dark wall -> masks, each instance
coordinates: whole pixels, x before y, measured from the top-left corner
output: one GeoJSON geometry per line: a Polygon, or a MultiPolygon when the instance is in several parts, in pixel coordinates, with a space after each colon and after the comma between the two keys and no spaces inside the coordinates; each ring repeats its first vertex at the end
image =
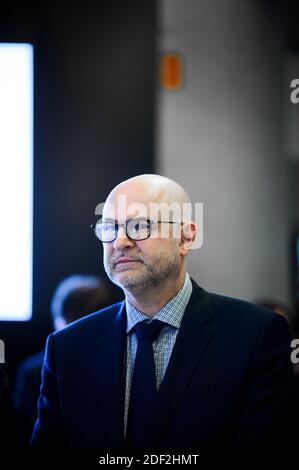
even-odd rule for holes
{"type": "Polygon", "coordinates": [[[105,199],[112,187],[125,178],[141,173],[153,171],[154,71],[155,47],[155,2],[151,0],[142,1],[76,2],[48,2],[11,2],[2,8],[0,19],[0,41],[32,41],[35,47],[35,161],[34,252],[34,284],[33,321],[24,323],[0,323],[0,336],[6,342],[6,358],[12,370],[17,361],[43,347],[45,339],[51,327],[49,319],[49,302],[56,285],[64,276],[77,272],[103,274],[101,248],[88,227],[95,220],[94,211],[97,204],[105,199]]]}
{"type": "Polygon", "coordinates": [[[288,21],[289,39],[288,44],[289,48],[292,52],[296,52],[299,51],[299,30],[298,26],[299,20],[299,5],[298,0],[288,0],[287,5],[288,3],[288,21]]]}

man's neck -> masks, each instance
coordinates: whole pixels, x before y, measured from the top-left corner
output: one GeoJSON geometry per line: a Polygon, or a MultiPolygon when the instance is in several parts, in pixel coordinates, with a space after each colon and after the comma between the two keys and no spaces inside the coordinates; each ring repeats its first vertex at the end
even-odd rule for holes
{"type": "Polygon", "coordinates": [[[184,284],[186,276],[186,272],[184,270],[176,280],[171,279],[167,280],[164,284],[143,292],[139,295],[127,291],[125,292],[127,300],[137,309],[150,318],[152,318],[181,290],[184,284]]]}

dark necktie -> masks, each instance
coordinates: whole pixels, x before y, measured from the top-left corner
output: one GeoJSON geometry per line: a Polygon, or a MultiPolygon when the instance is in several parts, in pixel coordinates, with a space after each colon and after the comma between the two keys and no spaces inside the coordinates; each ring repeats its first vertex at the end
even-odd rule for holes
{"type": "Polygon", "coordinates": [[[131,388],[128,416],[126,438],[128,447],[133,448],[147,448],[149,445],[149,437],[152,421],[157,395],[157,390],[154,357],[152,343],[158,336],[165,323],[158,320],[153,320],[149,323],[145,321],[136,324],[134,330],[138,339],[138,343],[131,388]]]}

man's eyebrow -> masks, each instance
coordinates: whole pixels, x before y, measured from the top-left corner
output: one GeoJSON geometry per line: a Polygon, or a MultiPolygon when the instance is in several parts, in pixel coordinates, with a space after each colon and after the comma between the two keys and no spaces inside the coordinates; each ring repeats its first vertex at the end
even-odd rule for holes
{"type": "Polygon", "coordinates": [[[101,219],[102,222],[104,222],[117,223],[117,221],[111,218],[108,217],[106,218],[101,219]]]}

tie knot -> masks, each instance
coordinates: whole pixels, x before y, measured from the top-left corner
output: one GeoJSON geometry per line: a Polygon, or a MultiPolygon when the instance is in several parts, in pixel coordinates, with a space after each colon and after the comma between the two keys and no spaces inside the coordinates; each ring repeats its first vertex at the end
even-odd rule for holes
{"type": "Polygon", "coordinates": [[[149,323],[145,321],[137,323],[134,327],[134,330],[137,336],[138,340],[149,340],[152,342],[157,338],[162,328],[165,324],[165,323],[159,320],[153,320],[149,323]]]}

